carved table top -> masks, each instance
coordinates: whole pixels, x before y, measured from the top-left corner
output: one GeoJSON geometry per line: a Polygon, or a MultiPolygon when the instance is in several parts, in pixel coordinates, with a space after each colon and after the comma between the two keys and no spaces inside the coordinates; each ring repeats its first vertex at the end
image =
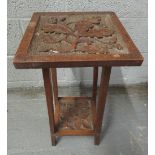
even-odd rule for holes
{"type": "Polygon", "coordinates": [[[126,65],[141,65],[143,58],[140,54],[138,50],[117,17],[114,12],[96,12],[70,13],[72,12],[65,13],[61,12],[57,13],[34,13],[24,35],[16,54],[14,61],[16,68],[31,68],[54,67],[67,67],[74,66],[72,67],[103,65],[123,66],[126,65]]]}

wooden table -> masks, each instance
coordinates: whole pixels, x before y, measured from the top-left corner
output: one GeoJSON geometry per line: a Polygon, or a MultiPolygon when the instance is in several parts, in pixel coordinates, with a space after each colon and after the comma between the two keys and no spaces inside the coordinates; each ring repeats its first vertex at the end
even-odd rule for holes
{"type": "Polygon", "coordinates": [[[111,70],[112,66],[140,66],[144,59],[114,12],[47,12],[38,12],[34,13],[28,26],[17,51],[13,62],[16,68],[21,69],[40,68],[42,69],[48,112],[51,135],[52,145],[56,145],[56,137],[69,135],[70,136],[77,135],[81,136],[88,135],[94,136],[94,141],[97,146],[100,142],[100,136],[103,117],[111,70]],[[92,96],[78,97],[73,96],[63,97],[58,96],[58,89],[56,68],[62,68],[65,67],[94,67],[93,76],[93,87],[92,96]],[[96,103],[97,93],[98,69],[100,65],[102,68],[101,81],[99,86],[98,103],[96,103]]]}

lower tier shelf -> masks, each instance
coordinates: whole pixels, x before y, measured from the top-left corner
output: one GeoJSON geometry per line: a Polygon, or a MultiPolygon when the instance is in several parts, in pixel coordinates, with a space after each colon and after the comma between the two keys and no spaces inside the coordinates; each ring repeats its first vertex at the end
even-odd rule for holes
{"type": "Polygon", "coordinates": [[[94,133],[94,106],[92,106],[93,102],[92,102],[91,98],[87,97],[60,97],[57,104],[55,111],[55,117],[57,133],[69,135],[88,135],[93,135],[94,133]]]}

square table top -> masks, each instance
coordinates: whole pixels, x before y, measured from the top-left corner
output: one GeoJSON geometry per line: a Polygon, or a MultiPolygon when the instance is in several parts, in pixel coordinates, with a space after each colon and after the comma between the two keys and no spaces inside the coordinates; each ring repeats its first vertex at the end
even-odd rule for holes
{"type": "Polygon", "coordinates": [[[142,64],[143,58],[139,51],[128,34],[123,26],[114,12],[37,12],[34,13],[18,48],[13,62],[16,68],[37,68],[60,67],[77,67],[106,66],[138,66],[142,64]]]}

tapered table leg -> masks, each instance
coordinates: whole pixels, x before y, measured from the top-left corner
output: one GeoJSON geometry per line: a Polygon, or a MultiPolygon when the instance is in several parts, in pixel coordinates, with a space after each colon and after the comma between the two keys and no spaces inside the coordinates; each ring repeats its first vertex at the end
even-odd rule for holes
{"type": "Polygon", "coordinates": [[[107,67],[102,67],[101,82],[100,81],[99,94],[98,98],[97,113],[96,111],[97,116],[95,125],[95,139],[94,141],[95,145],[99,145],[100,141],[100,136],[102,124],[103,117],[105,105],[106,103],[106,98],[109,85],[110,75],[111,71],[111,67],[109,67],[105,66],[107,67]]]}
{"type": "Polygon", "coordinates": [[[49,121],[51,136],[52,145],[55,146],[56,144],[56,137],[54,136],[55,128],[54,114],[53,99],[53,95],[51,82],[50,77],[51,79],[50,74],[50,69],[46,68],[47,69],[42,69],[44,84],[46,98],[47,106],[48,111],[49,121]]]}

